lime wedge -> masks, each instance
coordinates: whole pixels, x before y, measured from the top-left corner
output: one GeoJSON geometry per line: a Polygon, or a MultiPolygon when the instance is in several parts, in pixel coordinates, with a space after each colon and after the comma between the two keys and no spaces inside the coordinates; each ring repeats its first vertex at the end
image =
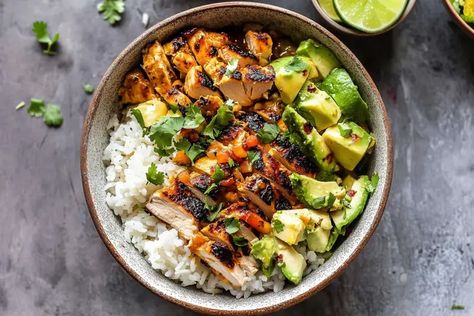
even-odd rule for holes
{"type": "Polygon", "coordinates": [[[334,6],[338,15],[340,16],[343,21],[358,30],[369,33],[374,33],[379,32],[393,25],[402,15],[409,0],[334,0],[334,6]]]}
{"type": "Polygon", "coordinates": [[[329,17],[333,20],[337,22],[342,22],[341,18],[338,15],[334,7],[333,0],[318,0],[320,6],[329,17]]]}

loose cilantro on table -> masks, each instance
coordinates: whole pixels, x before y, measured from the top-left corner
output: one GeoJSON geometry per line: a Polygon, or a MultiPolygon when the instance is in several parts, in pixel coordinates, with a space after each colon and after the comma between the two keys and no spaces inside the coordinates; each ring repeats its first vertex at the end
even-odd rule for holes
{"type": "Polygon", "coordinates": [[[262,142],[262,143],[267,144],[271,142],[278,136],[279,130],[278,126],[274,124],[271,124],[265,123],[263,127],[258,133],[257,135],[262,142]]]}
{"type": "Polygon", "coordinates": [[[44,115],[45,109],[45,104],[43,100],[35,98],[31,98],[29,108],[27,109],[27,113],[31,115],[33,117],[41,117],[44,115]]]}
{"type": "Polygon", "coordinates": [[[52,104],[48,104],[46,105],[44,101],[33,97],[30,101],[30,105],[26,112],[33,117],[42,117],[45,124],[51,127],[58,127],[62,125],[63,121],[63,117],[59,106],[52,104]]]}
{"type": "Polygon", "coordinates": [[[46,47],[43,51],[43,53],[50,55],[54,55],[56,53],[53,49],[59,40],[60,36],[58,32],[52,37],[54,38],[50,38],[48,31],[48,25],[46,22],[42,21],[35,21],[32,26],[32,30],[35,35],[38,42],[46,47]]]}
{"type": "Polygon", "coordinates": [[[216,139],[227,125],[229,125],[234,118],[234,115],[230,106],[225,105],[220,107],[209,123],[205,128],[202,134],[212,139],[216,139]]]}
{"type": "Polygon", "coordinates": [[[233,234],[240,230],[240,221],[237,219],[233,217],[229,217],[224,220],[225,229],[227,233],[232,235],[233,234]]]}
{"type": "Polygon", "coordinates": [[[102,2],[97,5],[97,11],[103,15],[103,19],[107,21],[110,25],[114,25],[117,22],[121,20],[122,15],[125,10],[125,4],[123,0],[103,0],[102,2]]]}
{"type": "Polygon", "coordinates": [[[90,84],[85,84],[83,87],[85,93],[90,94],[92,94],[94,91],[94,87],[90,84]]]}
{"type": "Polygon", "coordinates": [[[163,172],[157,170],[157,166],[153,163],[149,166],[147,173],[146,174],[147,181],[155,185],[161,185],[164,183],[165,175],[163,172]]]}
{"type": "Polygon", "coordinates": [[[466,308],[462,305],[456,304],[454,304],[451,306],[451,310],[463,310],[466,308]]]}

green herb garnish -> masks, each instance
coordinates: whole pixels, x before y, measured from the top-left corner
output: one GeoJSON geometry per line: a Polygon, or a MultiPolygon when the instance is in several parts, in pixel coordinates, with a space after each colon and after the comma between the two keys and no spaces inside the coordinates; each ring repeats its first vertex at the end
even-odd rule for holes
{"type": "Polygon", "coordinates": [[[44,117],[43,115],[43,120],[45,124],[51,127],[57,127],[61,126],[63,122],[63,118],[60,107],[56,105],[52,104],[47,104],[45,108],[44,117]]]}
{"type": "Polygon", "coordinates": [[[260,152],[256,150],[249,150],[247,153],[248,159],[251,165],[252,165],[261,158],[260,152]]]}
{"type": "Polygon", "coordinates": [[[285,69],[290,72],[301,72],[305,70],[307,70],[308,64],[301,59],[296,56],[289,62],[289,63],[284,66],[285,69]]]}
{"type": "Polygon", "coordinates": [[[218,216],[220,213],[223,207],[223,203],[219,203],[217,206],[213,207],[208,207],[210,210],[211,211],[207,217],[207,218],[209,222],[213,222],[218,216]]]}
{"type": "Polygon", "coordinates": [[[214,174],[212,175],[212,179],[217,183],[218,183],[223,180],[225,176],[224,172],[217,163],[214,170],[214,174]]]}
{"type": "Polygon", "coordinates": [[[36,36],[37,41],[41,44],[46,46],[46,49],[43,50],[43,53],[50,55],[54,55],[56,53],[53,49],[53,48],[57,42],[58,42],[60,37],[59,33],[57,33],[52,37],[54,38],[50,38],[48,31],[48,25],[46,22],[42,21],[36,21],[33,23],[32,30],[33,32],[36,36]]]}
{"type": "Polygon", "coordinates": [[[464,305],[454,304],[451,306],[451,310],[464,310],[465,308],[465,306],[464,305]]]}
{"type": "Polygon", "coordinates": [[[232,58],[228,63],[226,67],[225,75],[228,76],[232,75],[237,69],[238,68],[239,60],[238,58],[232,58]]]}
{"type": "Polygon", "coordinates": [[[239,247],[244,247],[248,245],[248,241],[244,237],[236,236],[233,235],[232,237],[233,241],[234,244],[239,247]]]}
{"type": "Polygon", "coordinates": [[[278,126],[274,124],[271,124],[265,123],[263,127],[258,133],[257,135],[262,142],[262,143],[267,144],[273,141],[278,135],[279,131],[280,131],[278,126]]]}
{"type": "Polygon", "coordinates": [[[375,191],[379,181],[379,177],[377,173],[374,173],[371,178],[369,183],[368,184],[366,188],[367,192],[371,194],[375,191]]]}
{"type": "Polygon", "coordinates": [[[234,168],[236,165],[235,161],[231,158],[229,158],[228,162],[229,168],[234,168]]]}
{"type": "Polygon", "coordinates": [[[94,87],[90,84],[85,84],[83,87],[85,93],[90,94],[92,94],[94,91],[94,87]]]}
{"type": "Polygon", "coordinates": [[[341,135],[341,136],[345,138],[350,136],[352,132],[352,128],[346,123],[342,122],[342,123],[337,124],[339,131],[341,135]]]}
{"type": "Polygon", "coordinates": [[[159,171],[157,171],[157,167],[153,162],[149,167],[147,172],[146,175],[147,181],[155,185],[161,185],[164,183],[165,175],[163,172],[159,171]]]}
{"type": "Polygon", "coordinates": [[[229,125],[234,118],[234,115],[230,106],[220,106],[216,114],[205,128],[202,134],[212,139],[216,139],[227,125],[229,125]]]}
{"type": "Polygon", "coordinates": [[[283,231],[284,229],[284,225],[280,220],[276,219],[274,221],[273,219],[272,225],[276,232],[279,233],[283,231]]]}
{"type": "Polygon", "coordinates": [[[184,121],[183,128],[192,129],[199,127],[205,120],[205,119],[201,112],[200,108],[194,105],[191,105],[186,107],[186,113],[184,121]]]}
{"type": "Polygon", "coordinates": [[[45,104],[43,100],[35,98],[31,98],[29,108],[27,109],[27,113],[31,115],[33,117],[41,117],[44,115],[45,109],[45,104]]]}
{"type": "Polygon", "coordinates": [[[110,25],[113,25],[117,22],[121,20],[121,16],[125,10],[125,4],[123,0],[103,0],[102,2],[97,5],[97,11],[103,15],[103,19],[107,21],[110,25]]]}
{"type": "Polygon", "coordinates": [[[233,217],[229,217],[224,220],[225,229],[228,234],[233,234],[240,230],[240,221],[237,219],[233,217]]]}
{"type": "Polygon", "coordinates": [[[162,156],[168,156],[174,152],[173,143],[173,139],[180,131],[184,124],[184,117],[175,117],[165,116],[156,123],[151,126],[149,134],[150,139],[154,142],[156,146],[155,151],[162,156]]]}
{"type": "Polygon", "coordinates": [[[219,186],[215,183],[212,183],[204,192],[203,194],[208,195],[211,193],[212,193],[212,191],[216,189],[219,186]]]}
{"type": "Polygon", "coordinates": [[[142,128],[145,128],[145,125],[143,116],[140,110],[136,108],[135,108],[131,110],[131,114],[135,117],[139,124],[142,128]]]}

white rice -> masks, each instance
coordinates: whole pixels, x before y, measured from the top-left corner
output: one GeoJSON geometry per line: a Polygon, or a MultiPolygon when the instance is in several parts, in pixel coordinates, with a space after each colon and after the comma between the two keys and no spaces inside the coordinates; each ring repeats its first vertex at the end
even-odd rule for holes
{"type": "MultiPolygon", "coordinates": [[[[167,158],[161,158],[155,153],[153,144],[147,136],[143,136],[142,130],[135,118],[128,114],[124,123],[120,123],[116,115],[111,118],[108,127],[111,141],[104,151],[103,160],[106,166],[106,202],[116,215],[121,218],[125,236],[145,257],[153,269],[160,271],[167,277],[185,286],[195,286],[206,292],[215,294],[226,291],[238,298],[247,297],[253,294],[271,290],[277,292],[283,289],[285,285],[285,280],[279,269],[275,269],[273,275],[269,278],[259,272],[240,289],[235,289],[218,278],[191,253],[183,240],[179,238],[176,230],[169,227],[152,215],[145,212],[144,207],[149,196],[159,187],[147,182],[146,173],[151,163],[155,163],[158,170],[166,173],[168,177],[176,174],[183,169],[176,165],[167,158]]],[[[325,260],[312,251],[308,251],[304,245],[296,249],[306,258],[308,265],[305,272],[305,276],[322,264],[325,260]]]]}

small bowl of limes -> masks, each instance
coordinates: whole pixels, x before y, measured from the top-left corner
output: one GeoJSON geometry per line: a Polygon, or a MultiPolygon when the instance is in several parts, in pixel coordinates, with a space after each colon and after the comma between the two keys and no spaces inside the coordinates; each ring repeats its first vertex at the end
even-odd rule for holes
{"type": "Polygon", "coordinates": [[[406,18],[414,7],[416,0],[366,0],[362,1],[358,0],[312,0],[316,9],[323,18],[333,27],[339,31],[347,34],[359,36],[372,36],[384,33],[394,28],[406,18]]]}

